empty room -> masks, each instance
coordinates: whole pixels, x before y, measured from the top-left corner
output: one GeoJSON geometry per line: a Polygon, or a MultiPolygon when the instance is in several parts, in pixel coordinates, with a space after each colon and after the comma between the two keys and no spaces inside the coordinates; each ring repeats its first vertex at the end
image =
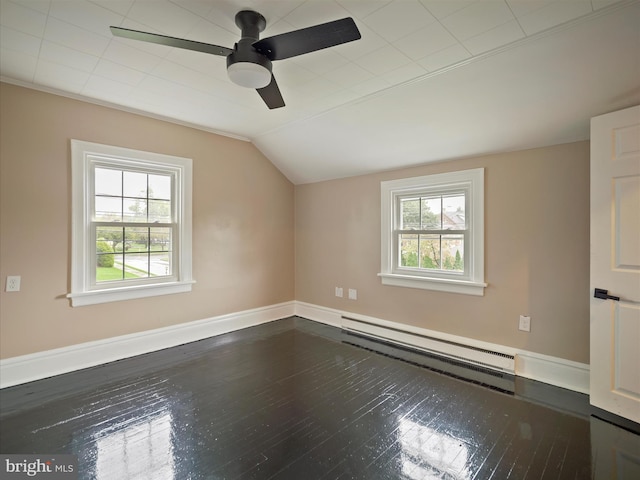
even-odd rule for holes
{"type": "Polygon", "coordinates": [[[640,0],[281,0],[0,0],[0,477],[86,480],[375,479],[639,479],[640,463],[640,0]]]}

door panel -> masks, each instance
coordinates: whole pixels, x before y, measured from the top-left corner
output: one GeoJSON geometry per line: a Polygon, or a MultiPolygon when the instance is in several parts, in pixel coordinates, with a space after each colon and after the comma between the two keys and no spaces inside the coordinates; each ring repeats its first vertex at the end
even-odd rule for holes
{"type": "Polygon", "coordinates": [[[640,176],[629,176],[613,179],[615,212],[614,223],[614,229],[615,237],[614,246],[615,267],[636,270],[640,270],[640,216],[637,211],[640,204],[640,176]]]}
{"type": "Polygon", "coordinates": [[[638,347],[640,343],[640,307],[634,305],[616,304],[614,308],[614,365],[615,378],[614,389],[618,394],[625,395],[640,401],[640,376],[638,372],[640,364],[640,351],[638,347]]]}
{"type": "Polygon", "coordinates": [[[640,106],[593,118],[591,122],[591,289],[590,320],[590,401],[595,406],[640,423],[640,106]],[[593,298],[594,288],[604,289],[620,300],[593,298]]]}

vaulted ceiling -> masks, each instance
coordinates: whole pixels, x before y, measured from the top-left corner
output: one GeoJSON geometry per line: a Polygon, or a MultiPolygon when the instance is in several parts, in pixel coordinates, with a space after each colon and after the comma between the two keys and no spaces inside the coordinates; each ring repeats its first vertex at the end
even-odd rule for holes
{"type": "Polygon", "coordinates": [[[579,0],[63,0],[0,0],[0,76],[5,81],[142,113],[251,141],[294,183],[306,183],[455,158],[536,147],[589,139],[589,117],[640,103],[640,0],[579,0]],[[256,92],[229,82],[224,57],[112,37],[110,25],[232,47],[241,33],[233,21],[237,10],[256,9],[267,19],[266,37],[345,17],[353,17],[363,37],[359,41],[275,62],[272,68],[287,106],[269,111],[256,92]]]}

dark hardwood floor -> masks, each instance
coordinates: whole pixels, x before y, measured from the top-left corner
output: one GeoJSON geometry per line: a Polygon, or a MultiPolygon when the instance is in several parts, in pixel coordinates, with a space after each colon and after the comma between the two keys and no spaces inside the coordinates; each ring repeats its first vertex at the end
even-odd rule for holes
{"type": "Polygon", "coordinates": [[[271,479],[313,480],[318,479],[543,479],[640,478],[640,437],[628,427],[622,428],[594,417],[584,395],[512,377],[465,369],[460,366],[348,335],[337,329],[295,317],[94,368],[1,390],[0,453],[77,454],[79,478],[100,480],[271,479]]]}

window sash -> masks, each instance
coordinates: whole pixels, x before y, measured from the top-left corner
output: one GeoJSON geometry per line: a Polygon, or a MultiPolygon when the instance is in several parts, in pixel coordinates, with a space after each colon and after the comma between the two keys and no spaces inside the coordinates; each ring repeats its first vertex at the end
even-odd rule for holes
{"type": "MultiPolygon", "coordinates": [[[[178,280],[179,262],[179,234],[178,236],[179,226],[177,223],[150,223],[128,222],[91,222],[88,243],[90,250],[90,256],[87,267],[87,275],[90,290],[98,290],[106,288],[118,288],[127,286],[151,284],[174,282],[178,280]],[[126,228],[166,228],[170,230],[171,234],[171,243],[170,250],[162,253],[167,253],[171,267],[171,274],[167,275],[157,275],[145,277],[133,278],[127,278],[120,280],[97,281],[98,255],[96,247],[98,239],[97,230],[101,227],[126,228]]],[[[154,253],[148,244],[148,251],[138,253],[150,255],[154,253]]],[[[125,259],[127,255],[134,255],[134,253],[127,254],[124,248],[122,253],[125,259]]],[[[114,255],[119,255],[119,252],[114,252],[114,255]]],[[[126,240],[123,237],[123,245],[126,240]]]]}
{"type": "MultiPolygon", "coordinates": [[[[86,290],[101,290],[107,288],[119,288],[129,286],[146,285],[173,282],[179,280],[180,265],[179,260],[180,256],[176,254],[179,250],[180,210],[179,194],[178,187],[180,179],[180,169],[170,166],[159,166],[136,160],[88,155],[88,174],[87,178],[88,202],[87,209],[89,228],[86,247],[87,249],[86,290]],[[97,282],[97,262],[98,256],[96,250],[97,230],[99,226],[136,228],[140,227],[171,227],[172,239],[170,261],[172,268],[172,274],[163,276],[152,276],[136,278],[125,278],[120,280],[97,282]],[[96,213],[96,193],[95,188],[96,182],[95,175],[98,168],[123,172],[141,173],[147,175],[154,175],[169,176],[171,181],[170,210],[171,222],[167,223],[119,221],[115,222],[101,221],[95,221],[96,213]]],[[[121,195],[115,195],[112,197],[124,200],[129,198],[123,190],[121,195]]],[[[145,197],[149,199],[148,190],[145,197]]]]}
{"type": "MultiPolygon", "coordinates": [[[[433,187],[425,186],[407,191],[398,192],[393,195],[393,217],[392,222],[394,226],[392,244],[393,253],[391,269],[392,273],[406,274],[425,277],[471,279],[470,267],[473,261],[473,252],[467,247],[471,245],[471,215],[472,207],[470,203],[470,185],[468,181],[463,183],[451,185],[444,187],[440,185],[433,187]],[[442,235],[462,235],[464,248],[463,261],[463,271],[447,270],[442,268],[434,269],[425,268],[420,266],[412,267],[401,265],[401,235],[430,235],[439,235],[442,242],[442,235]],[[411,199],[419,199],[421,205],[424,198],[437,198],[454,197],[457,196],[464,196],[465,229],[401,229],[403,221],[402,214],[402,202],[411,199]]],[[[441,224],[444,211],[440,210],[441,224]]],[[[442,256],[439,263],[442,267],[442,256]]],[[[420,210],[420,219],[423,214],[420,210]]]]}
{"type": "MultiPolygon", "coordinates": [[[[427,277],[440,277],[445,278],[449,277],[464,278],[471,278],[470,271],[470,263],[472,256],[468,251],[469,249],[471,235],[468,230],[396,230],[393,234],[393,250],[395,254],[393,258],[393,262],[392,273],[407,273],[427,277]],[[401,265],[401,236],[406,234],[419,236],[422,235],[439,235],[442,242],[442,236],[455,235],[462,236],[463,248],[463,271],[452,270],[448,270],[441,268],[435,269],[431,269],[423,267],[411,267],[401,265]]],[[[442,257],[439,259],[442,265],[442,257]]]]}

